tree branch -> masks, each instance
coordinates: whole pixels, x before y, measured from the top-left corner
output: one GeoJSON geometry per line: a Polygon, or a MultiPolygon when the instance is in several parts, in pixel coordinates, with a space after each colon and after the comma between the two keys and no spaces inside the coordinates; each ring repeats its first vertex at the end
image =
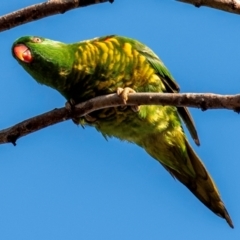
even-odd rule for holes
{"type": "Polygon", "coordinates": [[[238,0],[175,0],[177,1],[186,3],[191,4],[197,7],[206,6],[213,8],[214,8],[229,12],[231,13],[240,14],[240,1],[238,0]]]}
{"type": "MultiPolygon", "coordinates": [[[[26,120],[6,129],[0,130],[0,144],[7,143],[13,143],[15,146],[17,139],[41,129],[63,121],[65,121],[75,117],[83,116],[100,109],[124,105],[121,98],[116,93],[98,97],[76,105],[74,109],[70,112],[64,107],[59,109],[55,109],[46,113],[34,117],[26,120]]],[[[162,105],[185,106],[199,108],[203,110],[212,109],[227,109],[239,112],[240,110],[240,94],[234,95],[203,94],[181,93],[183,94],[173,93],[137,93],[135,94],[129,94],[128,105],[162,105]]]]}
{"type": "Polygon", "coordinates": [[[49,0],[46,2],[42,3],[33,5],[5,15],[1,17],[0,18],[0,31],[8,30],[8,29],[33,21],[46,17],[56,14],[62,13],[62,14],[72,9],[86,6],[94,4],[108,2],[113,3],[114,0],[49,0]]]}

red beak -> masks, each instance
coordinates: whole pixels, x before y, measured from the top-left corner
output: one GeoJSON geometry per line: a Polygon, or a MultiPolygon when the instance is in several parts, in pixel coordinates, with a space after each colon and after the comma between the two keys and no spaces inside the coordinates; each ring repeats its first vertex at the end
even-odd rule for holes
{"type": "Polygon", "coordinates": [[[29,63],[33,60],[30,50],[23,44],[19,44],[15,46],[14,45],[13,51],[16,57],[20,60],[24,62],[29,63]]]}

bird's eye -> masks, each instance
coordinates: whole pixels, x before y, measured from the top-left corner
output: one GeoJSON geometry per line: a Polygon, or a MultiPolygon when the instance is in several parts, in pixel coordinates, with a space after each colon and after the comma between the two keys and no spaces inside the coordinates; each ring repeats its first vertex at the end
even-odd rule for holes
{"type": "Polygon", "coordinates": [[[32,42],[37,43],[43,42],[42,41],[42,39],[38,37],[33,37],[32,40],[32,42]]]}

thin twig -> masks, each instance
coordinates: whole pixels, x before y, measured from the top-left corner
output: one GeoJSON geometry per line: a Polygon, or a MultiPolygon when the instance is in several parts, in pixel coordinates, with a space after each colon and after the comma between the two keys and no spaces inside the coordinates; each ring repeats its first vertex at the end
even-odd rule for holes
{"type": "Polygon", "coordinates": [[[218,9],[232,13],[239,14],[240,14],[240,1],[238,0],[175,0],[177,1],[186,3],[191,4],[197,7],[205,6],[213,8],[218,9]]]}
{"type": "MultiPolygon", "coordinates": [[[[116,94],[109,94],[111,95],[100,96],[79,104],[75,106],[74,110],[70,112],[64,107],[59,109],[55,109],[51,111],[26,120],[6,129],[0,130],[0,144],[7,143],[12,143],[15,145],[17,139],[31,133],[51,125],[65,121],[75,117],[78,117],[86,115],[94,111],[105,108],[123,105],[122,99],[116,94]]],[[[162,105],[185,106],[199,108],[203,110],[212,109],[227,109],[239,112],[240,110],[240,94],[236,95],[203,94],[203,93],[198,94],[188,93],[181,94],[173,93],[138,93],[134,94],[130,94],[127,104],[130,105],[162,105]]]]}
{"type": "Polygon", "coordinates": [[[50,16],[56,14],[62,13],[62,14],[69,10],[94,4],[108,2],[112,3],[115,0],[49,0],[49,1],[29,6],[5,15],[0,17],[0,31],[8,30],[9,29],[23,24],[50,16]]]}

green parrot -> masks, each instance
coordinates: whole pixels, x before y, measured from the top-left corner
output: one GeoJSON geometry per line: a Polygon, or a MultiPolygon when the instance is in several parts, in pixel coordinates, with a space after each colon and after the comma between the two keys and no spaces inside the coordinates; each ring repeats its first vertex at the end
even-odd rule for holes
{"type": "MultiPolygon", "coordinates": [[[[12,54],[18,62],[37,82],[55,89],[63,95],[70,104],[82,102],[98,96],[117,92],[125,103],[130,92],[164,92],[172,93],[179,92],[179,87],[170,73],[163,63],[153,51],[139,41],[125,37],[111,35],[70,44],[60,42],[40,37],[30,36],[21,37],[15,41],[12,47],[12,54]]],[[[195,126],[188,109],[184,107],[162,106],[154,105],[126,106],[121,106],[99,110],[74,120],[79,124],[93,126],[106,137],[113,137],[133,143],[145,149],[148,154],[161,163],[166,170],[183,184],[204,204],[217,215],[226,219],[227,223],[233,228],[233,223],[221,199],[217,188],[200,159],[190,145],[183,130],[181,120],[185,123],[195,143],[199,146],[199,141],[195,126]]]]}

